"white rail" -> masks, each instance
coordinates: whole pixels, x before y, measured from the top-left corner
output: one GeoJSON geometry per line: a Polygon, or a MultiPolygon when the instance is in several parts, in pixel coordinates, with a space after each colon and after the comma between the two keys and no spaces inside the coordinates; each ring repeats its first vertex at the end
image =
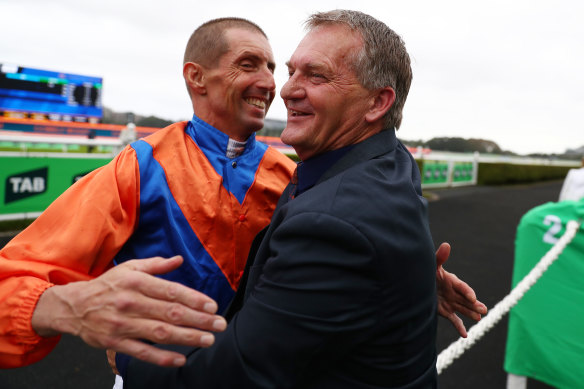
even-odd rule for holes
{"type": "Polygon", "coordinates": [[[22,135],[10,135],[0,134],[0,142],[8,142],[24,144],[29,143],[55,144],[76,145],[99,146],[119,146],[123,143],[117,138],[106,138],[104,137],[92,139],[82,137],[62,136],[54,136],[22,135]]]}

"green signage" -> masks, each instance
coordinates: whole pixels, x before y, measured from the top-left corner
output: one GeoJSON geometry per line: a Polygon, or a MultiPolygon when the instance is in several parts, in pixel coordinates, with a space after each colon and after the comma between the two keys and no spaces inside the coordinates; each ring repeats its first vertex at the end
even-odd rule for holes
{"type": "Polygon", "coordinates": [[[455,162],[454,167],[453,174],[452,178],[453,182],[469,182],[473,181],[473,162],[455,162]]]}
{"type": "Polygon", "coordinates": [[[0,156],[0,215],[37,212],[41,212],[63,192],[81,177],[99,167],[103,166],[111,160],[111,155],[104,158],[93,157],[87,158],[56,155],[48,157],[14,156],[0,156]]]}
{"type": "Polygon", "coordinates": [[[438,161],[424,160],[422,171],[422,184],[426,186],[445,187],[455,185],[471,185],[476,183],[476,173],[475,166],[476,162],[466,161],[438,161]]]}
{"type": "Polygon", "coordinates": [[[424,161],[423,168],[423,174],[422,183],[427,184],[444,183],[448,182],[448,162],[424,161]]]}

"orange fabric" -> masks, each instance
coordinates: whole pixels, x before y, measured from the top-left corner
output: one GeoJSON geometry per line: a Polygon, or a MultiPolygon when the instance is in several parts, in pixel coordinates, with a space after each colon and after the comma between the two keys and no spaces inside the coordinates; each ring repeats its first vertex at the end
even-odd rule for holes
{"type": "Polygon", "coordinates": [[[110,163],[80,180],[65,192],[30,226],[11,241],[0,253],[0,367],[15,367],[35,362],[50,352],[57,342],[58,338],[45,339],[37,335],[31,327],[30,322],[36,303],[44,290],[54,284],[61,284],[90,279],[99,275],[112,266],[112,258],[132,233],[136,222],[139,191],[139,175],[134,151],[128,147],[110,163]]]}
{"type": "Polygon", "coordinates": [[[159,133],[147,139],[149,144],[156,144],[154,158],[160,162],[165,172],[170,189],[177,203],[188,220],[191,227],[207,251],[223,271],[232,288],[236,289],[246,262],[249,249],[255,235],[269,223],[277,201],[289,179],[295,166],[294,162],[272,148],[268,148],[256,173],[255,180],[242,204],[229,192],[223,187],[222,182],[202,151],[195,144],[189,136],[186,143],[196,147],[188,148],[188,158],[177,151],[182,149],[179,144],[173,145],[172,141],[166,142],[169,138],[178,141],[175,137],[165,138],[165,142],[161,143],[158,138],[165,134],[159,133]],[[184,181],[193,183],[207,182],[194,188],[184,185],[184,181]],[[230,218],[223,215],[231,215],[230,218]]]}
{"type": "MultiPolygon", "coordinates": [[[[139,168],[134,150],[128,146],[109,164],[84,177],[63,194],[28,228],[12,240],[0,253],[0,368],[22,366],[38,361],[48,354],[58,342],[58,337],[48,339],[38,336],[31,327],[30,322],[36,303],[44,290],[53,285],[90,279],[100,275],[112,266],[112,260],[134,231],[138,220],[140,188],[139,168]]],[[[203,153],[185,133],[188,156],[176,152],[185,148],[184,138],[168,135],[168,131],[184,130],[186,122],[175,124],[144,139],[154,147],[154,156],[163,166],[172,193],[192,228],[220,267],[234,290],[239,282],[253,237],[268,224],[280,194],[274,187],[283,190],[296,164],[273,148],[268,148],[257,172],[254,183],[241,204],[221,186],[220,180],[209,180],[220,184],[193,187],[185,184],[191,182],[205,182],[200,175],[217,175],[203,153]],[[233,218],[215,217],[220,214],[230,214],[233,218]],[[203,215],[202,220],[188,215],[203,215]],[[227,208],[218,210],[218,203],[227,208]]]]}

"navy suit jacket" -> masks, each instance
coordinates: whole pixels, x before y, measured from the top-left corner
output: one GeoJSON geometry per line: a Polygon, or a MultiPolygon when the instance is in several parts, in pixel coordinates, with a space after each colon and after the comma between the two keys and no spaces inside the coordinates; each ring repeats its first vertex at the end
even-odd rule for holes
{"type": "Polygon", "coordinates": [[[172,348],[182,350],[187,356],[187,364],[181,368],[161,368],[132,359],[125,377],[125,388],[433,388],[437,386],[435,337],[436,321],[435,255],[427,218],[427,204],[421,193],[419,170],[412,156],[396,138],[394,130],[386,130],[355,146],[326,172],[315,186],[289,201],[289,186],[284,192],[267,229],[254,241],[244,279],[226,315],[230,322],[226,331],[216,335],[216,344],[206,349],[172,348]]]}

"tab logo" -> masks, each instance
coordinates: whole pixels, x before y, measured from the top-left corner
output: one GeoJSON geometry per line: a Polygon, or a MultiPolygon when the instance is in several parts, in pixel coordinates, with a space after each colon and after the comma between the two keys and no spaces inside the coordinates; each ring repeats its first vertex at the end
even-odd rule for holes
{"type": "Polygon", "coordinates": [[[5,204],[41,194],[46,192],[47,188],[48,167],[30,171],[7,177],[5,183],[5,204]]]}
{"type": "Polygon", "coordinates": [[[78,181],[86,175],[92,172],[91,170],[86,172],[77,174],[73,176],[72,180],[72,184],[76,183],[78,181]]]}

